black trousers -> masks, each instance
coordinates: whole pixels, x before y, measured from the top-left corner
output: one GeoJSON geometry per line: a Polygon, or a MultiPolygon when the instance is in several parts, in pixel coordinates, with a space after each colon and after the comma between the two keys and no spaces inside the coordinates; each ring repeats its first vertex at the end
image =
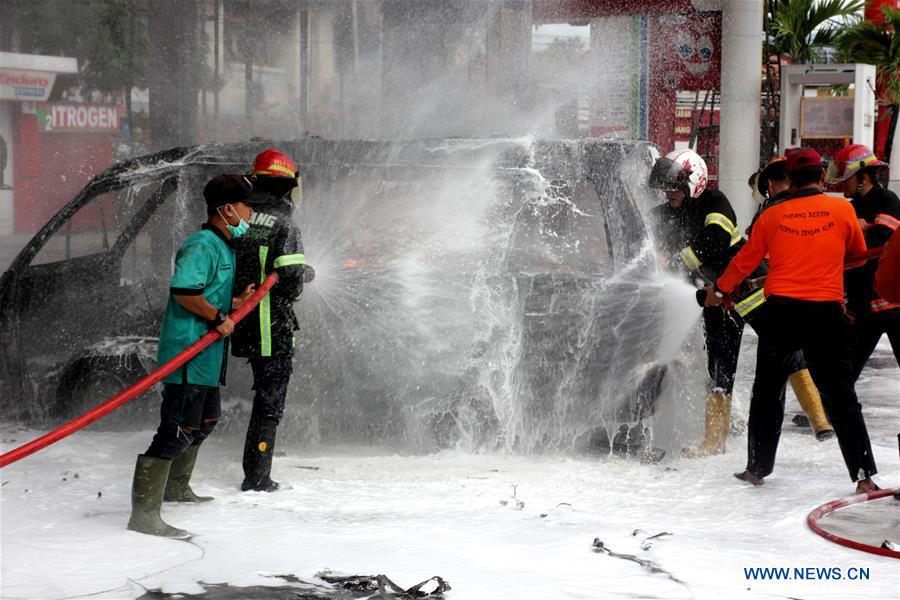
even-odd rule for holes
{"type": "Polygon", "coordinates": [[[784,411],[784,389],[788,376],[793,372],[795,352],[802,351],[822,398],[823,404],[834,428],[845,463],[852,482],[875,474],[877,470],[861,408],[853,387],[849,346],[849,327],[841,304],[836,302],[811,302],[771,295],[760,309],[765,311],[765,326],[761,331],[748,427],[748,471],[759,477],[765,477],[773,471],[784,411]]]}
{"type": "Polygon", "coordinates": [[[221,415],[220,388],[200,385],[163,383],[160,424],[145,455],[158,458],[173,459],[178,457],[191,445],[198,445],[212,433],[221,415]]]}
{"type": "MultiPolygon", "coordinates": [[[[772,408],[776,408],[769,417],[763,417],[764,413],[760,413],[760,407],[767,403],[771,403],[774,397],[764,398],[760,396],[751,395],[749,419],[770,418],[768,426],[775,430],[779,438],[784,415],[785,398],[787,378],[778,391],[776,403],[772,408]]],[[[757,360],[757,370],[760,352],[765,355],[774,351],[767,341],[768,339],[765,335],[766,329],[772,325],[764,305],[747,315],[746,321],[758,335],[757,360]]],[[[783,362],[779,365],[788,376],[808,367],[802,352],[798,350],[789,355],[778,358],[783,362]]],[[[756,449],[749,454],[754,455],[758,454],[760,450],[756,449]]],[[[753,443],[754,447],[759,444],[758,440],[753,443]]],[[[769,391],[774,393],[774,387],[769,391]]],[[[778,440],[774,440],[777,447],[778,440]]]]}
{"type": "Polygon", "coordinates": [[[256,357],[249,360],[253,374],[255,391],[250,419],[246,435],[243,458],[244,484],[252,488],[265,484],[269,481],[278,425],[283,415],[287,390],[292,372],[292,357],[256,357]]]}
{"type": "Polygon", "coordinates": [[[287,391],[293,367],[293,359],[289,356],[284,357],[255,357],[249,359],[253,375],[253,384],[254,394],[251,418],[266,419],[279,423],[283,415],[287,391]]]}
{"type": "Polygon", "coordinates": [[[881,337],[886,334],[890,341],[895,358],[900,367],[900,310],[893,309],[878,313],[867,313],[859,315],[851,328],[852,338],[851,350],[853,382],[857,380],[881,337]]]}
{"type": "Polygon", "coordinates": [[[703,309],[704,328],[708,361],[708,372],[713,391],[730,394],[733,390],[744,324],[740,316],[735,311],[728,311],[720,307],[707,307],[703,309]]]}
{"type": "MultiPolygon", "coordinates": [[[[765,305],[749,313],[745,318],[745,322],[750,325],[757,334],[760,344],[766,344],[763,340],[766,331],[771,325],[767,317],[768,311],[762,309],[765,305]]],[[[791,374],[809,367],[803,355],[802,351],[798,350],[787,360],[786,369],[791,374]]]]}

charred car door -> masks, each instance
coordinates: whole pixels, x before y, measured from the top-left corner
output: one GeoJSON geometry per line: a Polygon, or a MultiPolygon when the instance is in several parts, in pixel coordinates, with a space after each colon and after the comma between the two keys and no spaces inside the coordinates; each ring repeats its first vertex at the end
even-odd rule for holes
{"type": "Polygon", "coordinates": [[[0,319],[3,323],[0,376],[4,379],[3,404],[7,414],[34,413],[41,403],[32,401],[46,394],[40,385],[43,378],[81,349],[123,331],[138,335],[141,329],[157,329],[152,323],[140,328],[142,317],[149,313],[158,313],[159,292],[147,288],[150,281],[166,281],[171,259],[171,243],[154,244],[150,219],[177,188],[177,174],[170,173],[165,177],[148,181],[96,179],[49,221],[24,249],[4,274],[0,288],[0,319]]]}

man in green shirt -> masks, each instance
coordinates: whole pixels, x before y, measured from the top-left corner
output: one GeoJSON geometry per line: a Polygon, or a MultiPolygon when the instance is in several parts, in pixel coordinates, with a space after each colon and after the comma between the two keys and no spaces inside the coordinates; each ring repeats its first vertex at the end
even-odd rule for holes
{"type": "Polygon", "coordinates": [[[159,366],[170,360],[211,329],[217,330],[222,337],[163,380],[161,422],[148,450],[137,458],[132,490],[132,511],[128,529],[148,534],[169,537],[188,537],[188,532],[170,526],[161,519],[159,512],[162,501],[203,502],[213,498],[194,495],[189,484],[199,446],[213,431],[220,415],[219,385],[224,384],[227,348],[223,339],[232,333],[234,325],[227,313],[238,307],[252,294],[254,286],[248,286],[241,296],[233,297],[235,254],[230,241],[246,233],[252,210],[246,200],[252,192],[251,182],[239,175],[221,175],[211,180],[204,189],[208,218],[201,230],[188,237],[177,252],[166,311],[160,335],[157,359],[159,366]]]}

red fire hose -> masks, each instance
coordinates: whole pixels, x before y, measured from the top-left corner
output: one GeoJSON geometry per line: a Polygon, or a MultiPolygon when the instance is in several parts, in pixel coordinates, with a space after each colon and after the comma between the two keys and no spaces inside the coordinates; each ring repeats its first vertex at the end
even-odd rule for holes
{"type": "Polygon", "coordinates": [[[893,558],[900,559],[900,551],[873,546],[837,536],[819,527],[818,522],[822,517],[844,507],[892,495],[900,492],[900,488],[893,488],[864,493],[852,497],[835,500],[820,506],[811,512],[807,518],[807,524],[814,532],[822,537],[838,544],[858,550],[893,558]]]}
{"type": "MultiPolygon", "coordinates": [[[[141,394],[183,365],[222,336],[217,331],[213,330],[204,335],[175,357],[129,388],[81,416],[19,447],[0,455],[0,469],[25,457],[77,431],[98,420],[141,394]]],[[[278,272],[273,272],[243,304],[230,315],[231,320],[236,323],[241,321],[265,296],[278,280],[278,272]]]]}

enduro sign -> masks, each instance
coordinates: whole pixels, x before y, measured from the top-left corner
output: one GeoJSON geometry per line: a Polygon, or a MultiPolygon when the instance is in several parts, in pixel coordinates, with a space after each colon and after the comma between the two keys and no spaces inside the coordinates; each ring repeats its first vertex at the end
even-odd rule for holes
{"type": "Polygon", "coordinates": [[[49,96],[55,82],[56,73],[52,72],[1,68],[0,73],[0,100],[36,101],[41,102],[46,101],[49,96]]]}

